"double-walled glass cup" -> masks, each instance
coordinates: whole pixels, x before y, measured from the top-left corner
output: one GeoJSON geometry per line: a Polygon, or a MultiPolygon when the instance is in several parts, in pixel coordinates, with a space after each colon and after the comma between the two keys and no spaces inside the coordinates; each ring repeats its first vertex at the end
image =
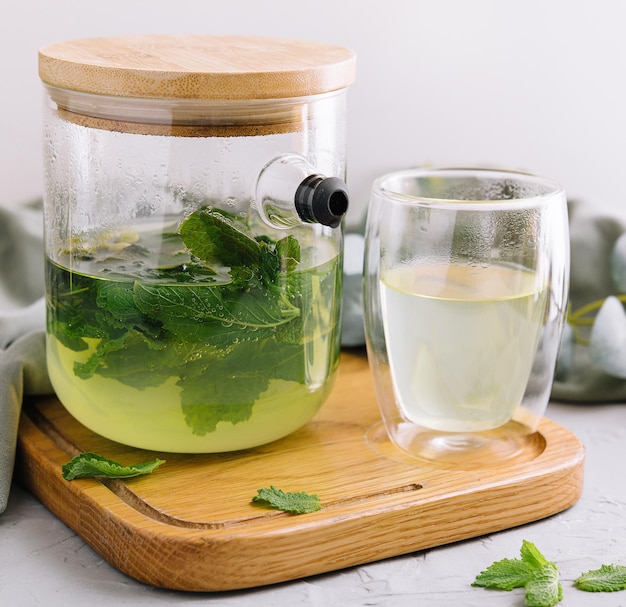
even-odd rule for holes
{"type": "Polygon", "coordinates": [[[413,457],[443,466],[487,466],[541,447],[537,429],[548,403],[567,302],[569,266],[569,247],[566,198],[563,190],[550,180],[524,173],[481,169],[423,169],[388,174],[375,181],[368,212],[364,280],[367,345],[377,398],[388,436],[396,446],[413,457]]]}

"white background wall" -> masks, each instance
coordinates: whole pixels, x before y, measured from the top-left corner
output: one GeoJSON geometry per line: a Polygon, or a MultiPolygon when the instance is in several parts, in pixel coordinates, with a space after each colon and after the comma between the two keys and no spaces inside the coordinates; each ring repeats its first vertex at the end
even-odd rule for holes
{"type": "Polygon", "coordinates": [[[349,181],[354,199],[348,220],[356,224],[364,211],[372,178],[383,172],[415,165],[485,165],[533,171],[558,179],[572,197],[611,211],[626,207],[626,2],[619,0],[283,0],[24,0],[3,7],[0,23],[0,178],[0,205],[16,205],[41,195],[40,117],[41,89],[37,73],[37,49],[44,44],[74,38],[131,33],[177,33],[258,34],[321,40],[351,47],[358,53],[358,78],[349,95],[349,181]]]}

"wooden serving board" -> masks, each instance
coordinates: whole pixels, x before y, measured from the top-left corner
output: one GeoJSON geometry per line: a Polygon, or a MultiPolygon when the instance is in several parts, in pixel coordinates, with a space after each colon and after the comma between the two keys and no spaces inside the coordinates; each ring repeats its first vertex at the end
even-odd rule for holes
{"type": "Polygon", "coordinates": [[[75,421],[53,397],[25,403],[19,433],[16,478],[114,567],[139,580],[159,587],[195,591],[219,591],[255,587],[323,573],[478,536],[534,521],[563,510],[574,504],[582,492],[584,448],[571,432],[544,418],[537,439],[529,454],[483,470],[442,470],[421,465],[401,454],[387,441],[381,426],[365,354],[360,351],[343,352],[338,380],[330,398],[310,424],[280,441],[244,452],[207,455],[174,455],[140,451],[99,437],[75,421]],[[63,480],[60,467],[80,451],[92,451],[129,465],[160,457],[167,462],[150,475],[126,480],[63,480]],[[304,491],[318,494],[324,508],[312,514],[292,515],[250,503],[258,488],[272,485],[285,491],[304,491]]]}

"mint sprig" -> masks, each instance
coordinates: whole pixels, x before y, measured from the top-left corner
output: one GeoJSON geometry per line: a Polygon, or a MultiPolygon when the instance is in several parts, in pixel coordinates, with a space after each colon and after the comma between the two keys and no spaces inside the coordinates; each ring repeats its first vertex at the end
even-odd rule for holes
{"type": "Polygon", "coordinates": [[[321,503],[317,495],[303,492],[285,492],[272,486],[268,488],[257,489],[257,495],[251,500],[254,502],[262,502],[273,508],[296,514],[310,513],[321,509],[321,503]]]}
{"type": "Polygon", "coordinates": [[[626,566],[616,565],[603,565],[598,569],[589,571],[579,576],[574,582],[578,589],[590,592],[612,592],[626,589],[626,566]]]}
{"type": "Polygon", "coordinates": [[[83,452],[62,466],[63,478],[68,481],[81,478],[107,477],[108,478],[130,478],[150,473],[164,462],[164,460],[157,459],[139,464],[127,466],[92,452],[83,452]]]}
{"type": "MultiPolygon", "coordinates": [[[[552,607],[563,599],[563,590],[559,580],[559,573],[555,563],[547,560],[532,542],[523,541],[519,559],[504,559],[495,562],[477,576],[472,585],[509,591],[515,588],[525,587],[525,605],[529,607],[552,607]]],[[[598,569],[581,574],[573,583],[577,588],[589,592],[612,592],[626,589],[626,566],[614,565],[603,565],[598,569]]]]}
{"type": "Polygon", "coordinates": [[[520,552],[521,559],[504,559],[494,563],[478,575],[472,585],[505,590],[521,587],[525,587],[525,604],[529,607],[553,607],[562,599],[563,593],[559,578],[558,570],[555,563],[548,561],[533,543],[523,540],[520,552]]]}

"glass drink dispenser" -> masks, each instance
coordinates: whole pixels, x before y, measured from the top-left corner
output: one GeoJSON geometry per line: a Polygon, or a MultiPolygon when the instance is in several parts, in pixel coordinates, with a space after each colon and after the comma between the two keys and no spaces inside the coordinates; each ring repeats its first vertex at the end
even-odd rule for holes
{"type": "Polygon", "coordinates": [[[332,45],[279,39],[229,36],[137,36],[80,40],[53,44],[40,50],[39,67],[46,94],[44,121],[44,202],[47,297],[47,355],[49,374],[59,400],[78,421],[102,436],[137,448],[186,453],[227,452],[256,446],[284,437],[309,421],[323,403],[332,387],[339,360],[343,217],[347,209],[345,120],[347,88],[355,77],[355,55],[348,49],[332,45]]]}

